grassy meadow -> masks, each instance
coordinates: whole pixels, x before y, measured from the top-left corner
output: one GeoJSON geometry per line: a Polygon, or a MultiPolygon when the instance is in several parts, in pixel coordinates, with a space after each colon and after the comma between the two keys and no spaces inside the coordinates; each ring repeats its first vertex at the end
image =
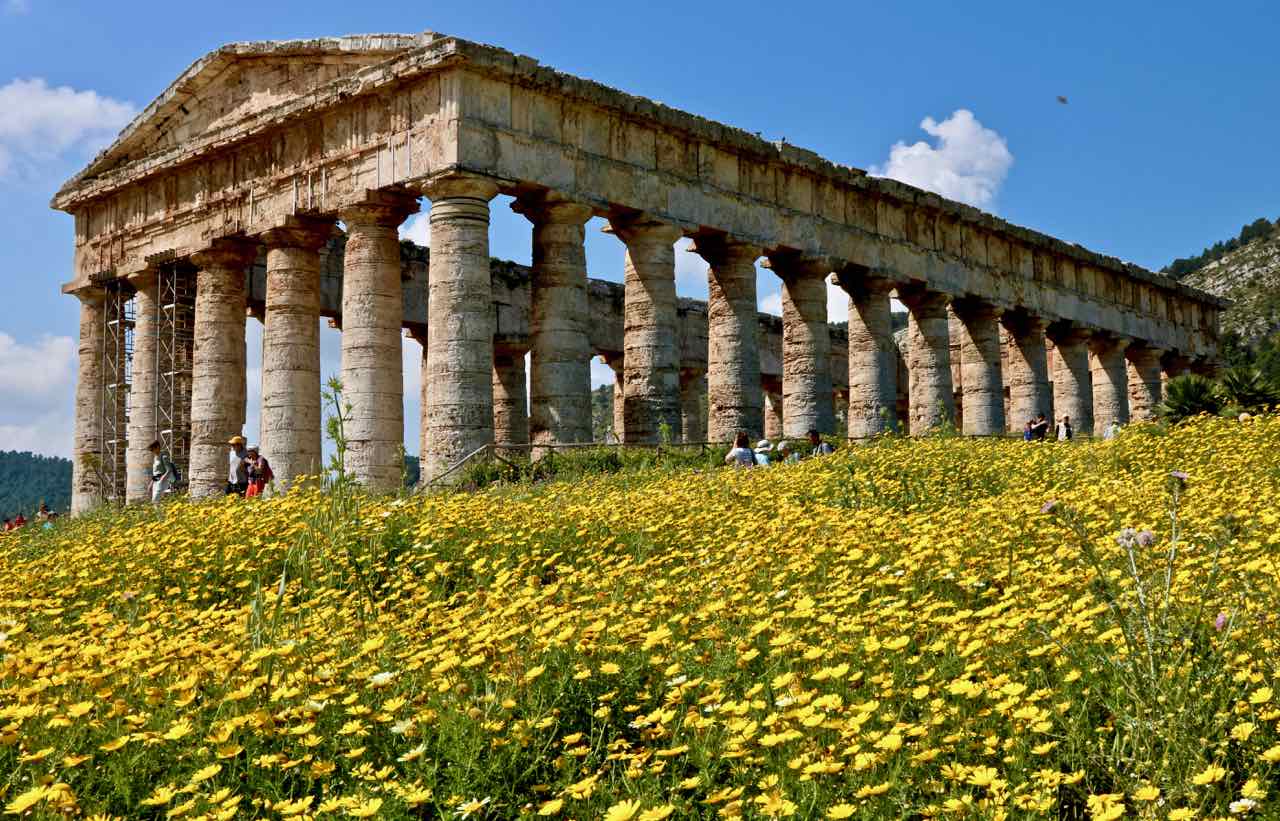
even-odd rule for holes
{"type": "Polygon", "coordinates": [[[265,500],[231,500],[102,514],[0,537],[0,807],[12,816],[584,818],[1155,818],[1280,818],[1280,633],[1280,417],[1242,422],[1204,417],[1171,429],[1134,425],[1113,441],[1070,444],[956,438],[888,439],[796,465],[747,470],[662,466],[541,483],[498,484],[478,492],[372,499],[344,487],[265,500]]]}

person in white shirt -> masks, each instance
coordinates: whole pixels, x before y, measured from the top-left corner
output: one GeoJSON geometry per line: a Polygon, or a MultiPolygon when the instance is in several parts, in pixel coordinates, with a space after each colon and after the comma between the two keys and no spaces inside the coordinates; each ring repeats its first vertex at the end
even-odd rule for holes
{"type": "Polygon", "coordinates": [[[154,441],[149,447],[153,460],[151,470],[151,499],[153,503],[158,503],[167,495],[173,492],[173,488],[177,481],[177,471],[168,454],[162,452],[160,441],[154,441]]]}
{"type": "Polygon", "coordinates": [[[1073,429],[1070,421],[1070,417],[1064,415],[1056,427],[1057,441],[1070,441],[1073,437],[1073,429]]]}
{"type": "Polygon", "coordinates": [[[740,467],[752,467],[756,464],[755,455],[750,447],[749,438],[746,432],[740,432],[735,436],[734,447],[725,455],[725,463],[740,467]]]}
{"type": "Polygon", "coordinates": [[[771,462],[769,454],[773,451],[772,443],[767,439],[763,439],[758,441],[754,450],[755,459],[757,466],[769,466],[771,462]]]}

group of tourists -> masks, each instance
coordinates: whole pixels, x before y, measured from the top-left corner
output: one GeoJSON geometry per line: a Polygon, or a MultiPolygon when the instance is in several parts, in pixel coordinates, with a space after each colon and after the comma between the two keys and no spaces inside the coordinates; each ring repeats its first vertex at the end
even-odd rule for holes
{"type": "MultiPolygon", "coordinates": [[[[261,496],[274,477],[270,464],[257,445],[249,445],[243,436],[235,435],[228,442],[230,450],[228,479],[225,490],[226,495],[238,495],[242,497],[261,496]]],[[[153,441],[149,447],[152,457],[150,472],[151,501],[157,503],[175,492],[181,481],[180,469],[163,449],[160,441],[153,441]]]]}
{"type": "MultiPolygon", "coordinates": [[[[801,448],[786,440],[782,440],[775,446],[767,438],[759,440],[752,449],[747,432],[739,432],[735,437],[733,448],[727,453],[724,460],[726,464],[744,468],[768,466],[775,462],[784,463],[798,463],[802,458],[801,448]]],[[[817,430],[811,429],[807,434],[809,456],[818,456],[830,454],[835,451],[831,444],[822,440],[817,430]]]]}
{"type": "MultiPolygon", "coordinates": [[[[1023,441],[1042,441],[1049,438],[1050,423],[1045,414],[1041,413],[1035,418],[1027,421],[1024,426],[1023,435],[1023,441]]],[[[1053,438],[1059,441],[1069,441],[1074,438],[1075,432],[1069,415],[1065,415],[1055,424],[1053,438]]],[[[1121,427],[1118,420],[1114,419],[1103,429],[1102,439],[1113,439],[1118,433],[1121,427]]]]}
{"type": "MultiPolygon", "coordinates": [[[[34,519],[34,525],[47,529],[51,528],[53,521],[58,518],[58,514],[48,508],[47,503],[41,502],[34,519]]],[[[14,531],[27,526],[29,522],[20,511],[13,517],[7,516],[3,517],[3,524],[0,528],[0,532],[14,531]]]]}
{"type": "Polygon", "coordinates": [[[228,443],[230,447],[228,479],[225,491],[226,495],[237,495],[250,498],[261,496],[274,477],[269,461],[261,454],[259,446],[255,444],[247,444],[244,436],[236,435],[231,438],[228,443]]]}

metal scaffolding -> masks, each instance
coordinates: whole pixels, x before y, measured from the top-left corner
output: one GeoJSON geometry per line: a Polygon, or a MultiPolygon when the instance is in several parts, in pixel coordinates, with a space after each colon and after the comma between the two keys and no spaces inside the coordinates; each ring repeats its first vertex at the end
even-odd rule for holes
{"type": "Polygon", "coordinates": [[[135,323],[133,291],[126,281],[114,278],[104,284],[105,294],[102,358],[101,430],[102,491],[105,502],[123,503],[125,499],[126,479],[126,440],[129,415],[129,398],[132,370],[133,336],[135,323]]]}
{"type": "Polygon", "coordinates": [[[179,470],[184,480],[188,476],[191,436],[191,398],[194,339],[195,278],[193,268],[181,261],[170,261],[159,265],[156,310],[156,334],[155,415],[159,441],[179,470]]]}

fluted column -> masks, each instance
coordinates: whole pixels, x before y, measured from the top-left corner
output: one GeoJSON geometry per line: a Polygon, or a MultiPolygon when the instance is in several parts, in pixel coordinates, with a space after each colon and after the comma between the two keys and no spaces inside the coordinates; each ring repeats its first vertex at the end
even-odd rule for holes
{"type": "Polygon", "coordinates": [[[896,351],[893,340],[890,294],[894,287],[893,283],[882,278],[859,276],[851,272],[839,272],[833,278],[849,295],[848,326],[848,368],[847,435],[852,439],[865,439],[895,430],[897,426],[897,374],[896,351]]]}
{"type": "Polygon", "coordinates": [[[71,509],[72,515],[79,515],[90,510],[100,503],[102,490],[100,482],[101,454],[102,351],[104,316],[104,296],[100,290],[86,288],[74,292],[80,303],[77,383],[75,395],[75,414],[73,438],[73,467],[71,509]]]}
{"type": "Polygon", "coordinates": [[[781,380],[774,378],[763,381],[764,437],[776,443],[784,438],[784,404],[781,380]]]}
{"type": "Polygon", "coordinates": [[[532,221],[532,270],[530,284],[530,352],[528,440],[535,444],[579,443],[591,441],[590,363],[592,352],[588,331],[589,319],[584,227],[592,214],[591,207],[544,194],[538,198],[518,202],[513,208],[532,221]]]}
{"type": "Polygon", "coordinates": [[[158,297],[158,278],[154,270],[147,270],[129,280],[134,289],[134,312],[135,318],[129,399],[129,419],[126,437],[126,501],[131,504],[149,501],[153,457],[148,448],[157,438],[156,402],[158,339],[157,305],[158,297]]]}
{"type": "Polygon", "coordinates": [[[682,234],[677,227],[657,221],[613,221],[613,229],[626,246],[624,313],[624,441],[630,443],[658,442],[664,425],[674,434],[680,427],[678,322],[674,275],[674,243],[682,234]]]}
{"type": "Polygon", "coordinates": [[[1003,435],[1005,428],[1004,395],[999,319],[1003,312],[1000,308],[975,300],[957,300],[952,307],[958,319],[962,396],[962,432],[968,435],[1003,435]]]}
{"type": "Polygon", "coordinates": [[[612,408],[612,442],[619,443],[624,441],[625,424],[624,407],[624,371],[622,354],[618,353],[613,355],[602,354],[600,358],[611,368],[613,375],[612,408]]]}
{"type": "Polygon", "coordinates": [[[1162,349],[1143,344],[1133,344],[1126,349],[1129,408],[1131,420],[1137,422],[1153,421],[1157,415],[1157,407],[1162,399],[1162,380],[1161,363],[1162,349]]]}
{"type": "Polygon", "coordinates": [[[955,420],[955,406],[951,368],[948,306],[950,295],[917,287],[900,286],[898,290],[899,298],[909,310],[907,366],[909,378],[910,430],[911,436],[920,436],[955,420]]]}
{"type": "Polygon", "coordinates": [[[419,400],[420,404],[419,423],[418,458],[419,466],[419,487],[424,486],[428,478],[425,471],[425,459],[428,432],[426,426],[425,412],[420,409],[428,408],[430,382],[428,368],[428,341],[426,329],[422,327],[411,327],[405,332],[420,345],[420,356],[418,361],[419,377],[419,400]]]}
{"type": "Polygon", "coordinates": [[[698,238],[694,250],[708,262],[708,368],[707,372],[708,420],[706,435],[711,442],[731,442],[738,431],[745,431],[753,438],[758,438],[764,431],[763,404],[759,365],[759,330],[755,262],[762,253],[757,246],[719,238],[698,238]]]}
{"type": "Polygon", "coordinates": [[[1087,343],[1091,335],[1089,331],[1065,325],[1051,325],[1046,333],[1055,346],[1053,386],[1054,404],[1054,414],[1060,422],[1065,416],[1070,418],[1074,431],[1078,434],[1087,434],[1093,431],[1094,424],[1092,380],[1087,343]]]}
{"type": "Polygon", "coordinates": [[[489,202],[497,193],[497,185],[488,178],[460,173],[435,181],[423,192],[431,199],[430,222],[431,228],[427,378],[431,381],[429,404],[423,411],[428,432],[423,463],[426,477],[437,476],[477,448],[493,442],[493,345],[494,323],[490,276],[489,235],[489,202]]]}
{"type": "Polygon", "coordinates": [[[1113,422],[1124,424],[1129,421],[1128,392],[1128,379],[1125,354],[1129,339],[1097,334],[1090,340],[1089,347],[1093,356],[1092,369],[1094,425],[1096,433],[1100,433],[1113,422]]]}
{"type": "Polygon", "coordinates": [[[801,438],[812,428],[827,435],[835,431],[830,370],[830,339],[827,321],[827,278],[833,266],[827,260],[801,258],[788,255],[770,257],[771,266],[782,282],[783,358],[783,429],[786,437],[801,438]]]}
{"type": "Polygon", "coordinates": [[[241,240],[218,240],[207,249],[193,255],[191,261],[197,267],[191,412],[192,439],[189,472],[189,490],[193,498],[222,495],[228,478],[228,439],[241,432],[245,421],[246,365],[245,327],[246,315],[246,270],[257,256],[257,245],[241,240]]]}
{"type": "Polygon", "coordinates": [[[703,419],[703,397],[707,395],[707,372],[695,369],[682,369],[680,375],[681,435],[684,443],[696,443],[708,441],[703,419]]]}
{"type": "Polygon", "coordinates": [[[1009,336],[1005,377],[1009,387],[1009,411],[1007,415],[1007,430],[1020,434],[1025,423],[1043,413],[1048,416],[1052,411],[1045,332],[1047,324],[1043,319],[1025,314],[1007,314],[1002,319],[1009,336]]]}
{"type": "MultiPolygon", "coordinates": [[[[407,216],[417,210],[417,201],[403,195],[373,193],[363,202],[344,208],[339,215],[347,230],[343,276],[341,358],[343,401],[352,408],[345,427],[346,449],[344,464],[347,474],[374,493],[396,491],[403,478],[403,370],[401,348],[403,302],[398,228],[407,216]]],[[[487,386],[489,375],[488,358],[484,372],[487,386]]]]}
{"type": "MultiPolygon", "coordinates": [[[[530,442],[531,425],[526,398],[526,377],[525,352],[520,348],[503,347],[495,349],[492,381],[494,398],[493,409],[494,441],[498,444],[526,444],[530,442]]],[[[590,411],[588,407],[586,418],[590,419],[590,411]]]]}
{"type": "Polygon", "coordinates": [[[322,424],[319,324],[320,298],[320,248],[334,235],[335,227],[330,221],[290,219],[287,224],[264,233],[262,238],[267,247],[266,293],[264,318],[261,387],[261,449],[272,465],[277,489],[284,491],[300,476],[316,476],[321,472],[322,424]]]}

